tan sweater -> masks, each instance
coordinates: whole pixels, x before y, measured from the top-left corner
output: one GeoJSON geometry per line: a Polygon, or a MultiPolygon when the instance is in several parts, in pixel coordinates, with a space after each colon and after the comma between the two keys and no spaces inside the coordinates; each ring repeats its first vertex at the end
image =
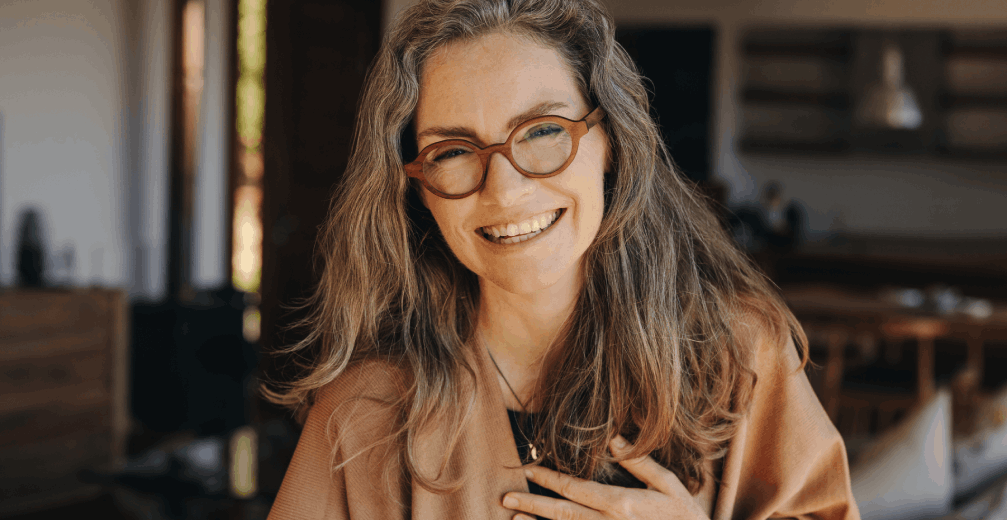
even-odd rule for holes
{"type": "MultiPolygon", "coordinates": [[[[352,368],[319,392],[308,415],[303,433],[268,519],[272,520],[339,519],[359,520],[510,519],[515,512],[501,506],[501,497],[508,491],[527,491],[502,394],[487,355],[476,353],[475,405],[443,474],[463,479],[461,489],[451,494],[434,494],[407,479],[398,454],[386,445],[365,449],[389,431],[394,411],[384,404],[403,390],[400,375],[386,363],[370,362],[352,368]],[[330,472],[331,465],[363,450],[340,471],[330,472]],[[340,448],[331,454],[336,433],[340,440],[340,448]]],[[[860,519],[851,494],[848,465],[844,443],[822,408],[799,365],[798,353],[791,342],[783,346],[767,340],[761,330],[753,329],[751,348],[755,349],[757,381],[752,407],[722,462],[706,465],[712,477],[694,498],[715,520],[781,518],[860,519]]],[[[435,474],[448,447],[446,435],[433,433],[419,440],[420,468],[424,475],[435,474]]]]}

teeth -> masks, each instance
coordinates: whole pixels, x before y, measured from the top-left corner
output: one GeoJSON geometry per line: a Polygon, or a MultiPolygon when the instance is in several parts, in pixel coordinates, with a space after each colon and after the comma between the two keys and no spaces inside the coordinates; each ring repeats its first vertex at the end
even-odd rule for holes
{"type": "Polygon", "coordinates": [[[481,228],[485,234],[493,236],[497,238],[502,237],[512,237],[524,234],[528,234],[548,227],[555,219],[559,215],[559,210],[542,214],[516,224],[511,223],[494,226],[488,226],[481,228]]]}
{"type": "Polygon", "coordinates": [[[491,241],[502,244],[511,244],[525,241],[536,236],[550,226],[559,215],[561,210],[554,211],[542,214],[516,224],[512,223],[494,226],[487,226],[480,229],[487,238],[492,237],[491,241]]]}

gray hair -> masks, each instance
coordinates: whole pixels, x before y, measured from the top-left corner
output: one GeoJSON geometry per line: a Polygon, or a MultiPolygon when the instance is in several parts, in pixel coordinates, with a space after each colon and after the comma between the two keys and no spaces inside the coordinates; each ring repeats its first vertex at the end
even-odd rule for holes
{"type": "Polygon", "coordinates": [[[449,425],[452,446],[473,403],[467,382],[474,372],[464,356],[473,330],[479,296],[478,281],[452,254],[403,170],[403,149],[416,147],[407,129],[415,110],[424,60],[443,45],[499,31],[527,37],[556,50],[568,64],[587,100],[607,110],[603,125],[610,147],[610,168],[605,177],[605,211],[598,235],[584,256],[586,282],[563,334],[550,349],[548,379],[540,382],[535,395],[542,408],[537,442],[559,470],[586,478],[602,477],[613,468],[606,444],[618,432],[636,441],[632,457],[649,454],[678,475],[690,490],[697,491],[707,477],[702,470],[704,460],[721,456],[749,399],[750,357],[740,327],[744,316],[759,316],[783,342],[793,333],[806,357],[806,342],[798,324],[769,283],[733,245],[703,197],[676,172],[650,113],[647,92],[633,62],[614,38],[614,22],[598,0],[423,0],[403,11],[393,23],[370,70],[361,99],[351,157],[320,235],[319,252],[326,262],[317,290],[306,304],[312,311],[307,338],[281,352],[300,355],[305,376],[276,390],[263,389],[268,399],[294,408],[303,417],[317,389],[336,379],[355,361],[386,359],[407,372],[413,385],[400,401],[402,422],[387,441],[401,447],[410,476],[425,487],[441,491],[458,483],[439,484],[439,475],[421,475],[414,462],[416,432],[433,424],[449,425]]]}

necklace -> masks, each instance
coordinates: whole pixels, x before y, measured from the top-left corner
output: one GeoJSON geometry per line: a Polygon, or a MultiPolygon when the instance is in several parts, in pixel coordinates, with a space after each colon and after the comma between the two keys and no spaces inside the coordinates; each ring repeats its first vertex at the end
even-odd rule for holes
{"type": "MultiPolygon", "coordinates": [[[[521,407],[526,416],[528,414],[526,406],[519,397],[500,368],[487,345],[486,350],[495,368],[518,403],[521,407]]],[[[518,429],[527,442],[531,458],[534,462],[538,460],[538,453],[535,445],[528,440],[521,429],[520,421],[518,424],[518,429]]]]}

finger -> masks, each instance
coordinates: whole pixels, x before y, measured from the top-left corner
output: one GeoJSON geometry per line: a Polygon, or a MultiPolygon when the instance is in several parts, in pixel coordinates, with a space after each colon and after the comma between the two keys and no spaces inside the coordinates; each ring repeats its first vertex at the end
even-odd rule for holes
{"type": "MultiPolygon", "coordinates": [[[[635,458],[622,460],[618,463],[634,476],[649,487],[668,495],[675,490],[675,486],[684,487],[674,473],[662,466],[649,456],[643,456],[635,458]]],[[[613,455],[617,457],[628,454],[633,447],[621,435],[617,435],[610,443],[610,449],[613,455]]]]}
{"type": "Polygon", "coordinates": [[[525,470],[526,477],[531,481],[551,490],[576,503],[597,510],[604,510],[615,501],[617,488],[599,483],[578,478],[553,470],[539,466],[527,466],[525,470]]]}
{"type": "Polygon", "coordinates": [[[517,492],[511,492],[504,495],[503,503],[504,507],[524,513],[555,520],[598,520],[603,518],[597,511],[570,501],[541,496],[529,493],[517,492]]]}

